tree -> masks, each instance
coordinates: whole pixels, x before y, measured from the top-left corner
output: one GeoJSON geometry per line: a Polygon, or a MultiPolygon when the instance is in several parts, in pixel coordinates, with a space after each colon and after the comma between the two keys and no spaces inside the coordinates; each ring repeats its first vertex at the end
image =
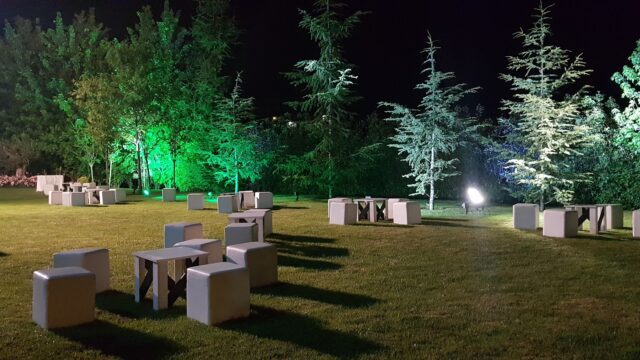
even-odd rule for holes
{"type": "Polygon", "coordinates": [[[563,203],[570,203],[574,197],[574,188],[578,183],[586,181],[585,174],[571,173],[568,163],[572,157],[581,155],[580,149],[587,145],[590,141],[588,124],[578,124],[577,120],[581,113],[581,100],[586,86],[573,93],[561,92],[564,87],[572,85],[580,78],[590,73],[580,55],[572,59],[569,51],[548,43],[548,39],[551,33],[549,22],[550,7],[544,7],[541,2],[534,16],[535,22],[528,31],[521,30],[515,33],[515,38],[522,40],[524,49],[516,56],[508,57],[508,69],[513,73],[499,75],[502,79],[509,83],[513,92],[513,98],[502,102],[502,109],[509,114],[508,119],[502,121],[504,126],[511,127],[507,141],[525,148],[522,154],[511,153],[506,165],[514,179],[526,189],[528,199],[538,199],[541,209],[547,203],[554,200],[563,203]]]}
{"type": "Polygon", "coordinates": [[[636,156],[640,155],[640,40],[638,40],[635,48],[629,59],[632,64],[624,66],[621,72],[615,72],[611,79],[619,86],[622,91],[622,98],[628,100],[626,107],[621,111],[614,108],[613,115],[619,129],[616,135],[616,142],[633,152],[636,156]]]}
{"type": "Polygon", "coordinates": [[[476,92],[478,88],[466,88],[465,84],[446,85],[447,82],[455,78],[454,74],[450,72],[442,72],[436,69],[436,55],[438,48],[429,33],[426,47],[424,51],[427,56],[422,73],[426,74],[426,79],[415,88],[425,92],[417,111],[402,105],[384,102],[379,104],[387,109],[387,120],[398,124],[395,135],[391,137],[391,147],[398,148],[398,155],[405,155],[404,161],[409,164],[411,171],[404,177],[413,178],[415,182],[409,186],[416,189],[412,195],[425,195],[428,187],[429,209],[433,211],[433,206],[436,195],[436,183],[457,174],[455,170],[455,164],[458,160],[451,155],[465,138],[466,135],[474,133],[479,126],[473,123],[473,118],[460,116],[456,110],[456,106],[462,98],[469,94],[476,92]]]}
{"type": "Polygon", "coordinates": [[[214,152],[208,153],[208,162],[215,170],[215,176],[217,180],[226,184],[234,183],[235,192],[239,192],[239,184],[241,179],[248,179],[253,182],[260,177],[261,169],[267,160],[265,154],[258,152],[256,146],[258,139],[253,112],[253,98],[243,98],[241,88],[242,80],[239,72],[235,81],[235,85],[229,97],[220,104],[217,110],[217,122],[210,124],[209,133],[213,142],[214,152]]]}
{"type": "Polygon", "coordinates": [[[341,42],[347,38],[364,13],[359,11],[343,19],[338,16],[337,10],[342,4],[332,4],[330,0],[317,0],[314,9],[311,13],[301,10],[302,19],[299,24],[301,28],[309,32],[311,39],[317,43],[321,54],[318,59],[298,61],[295,65],[295,71],[285,74],[292,84],[300,88],[306,93],[301,101],[293,101],[288,103],[294,110],[308,113],[312,115],[310,134],[316,145],[302,156],[310,162],[306,169],[312,173],[310,177],[321,187],[327,190],[331,198],[340,169],[348,167],[345,162],[350,152],[348,146],[349,121],[353,115],[347,109],[356,99],[351,90],[354,81],[357,77],[352,74],[352,66],[343,60],[341,42]]]}

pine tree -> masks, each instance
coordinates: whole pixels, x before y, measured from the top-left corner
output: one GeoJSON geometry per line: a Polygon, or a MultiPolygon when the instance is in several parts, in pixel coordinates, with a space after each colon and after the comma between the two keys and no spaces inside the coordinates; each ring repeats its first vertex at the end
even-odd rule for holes
{"type": "Polygon", "coordinates": [[[567,163],[572,157],[581,155],[580,149],[589,142],[589,125],[576,122],[581,112],[580,105],[586,86],[574,93],[560,92],[565,86],[572,85],[580,78],[590,73],[580,55],[572,59],[569,51],[548,43],[548,39],[551,35],[549,20],[550,7],[544,7],[541,2],[534,16],[534,25],[528,30],[517,31],[514,38],[522,40],[523,50],[516,56],[508,56],[508,68],[512,73],[499,76],[511,85],[511,89],[514,93],[512,99],[503,101],[502,109],[509,113],[508,120],[503,120],[503,125],[512,128],[507,141],[525,148],[524,154],[513,154],[505,164],[513,178],[527,189],[528,199],[538,199],[542,209],[546,203],[555,200],[566,204],[572,201],[576,184],[585,180],[584,174],[571,173],[567,163]]]}
{"type": "Polygon", "coordinates": [[[409,186],[415,189],[413,195],[426,195],[428,187],[429,209],[433,210],[434,199],[436,198],[436,183],[457,174],[455,167],[456,159],[452,155],[466,135],[474,133],[478,127],[471,118],[460,116],[455,108],[464,96],[476,92],[479,88],[466,88],[465,84],[445,85],[455,77],[453,73],[439,71],[436,67],[436,55],[438,48],[429,33],[426,48],[424,52],[427,56],[423,73],[427,75],[425,80],[416,86],[417,90],[424,91],[424,95],[416,111],[405,106],[394,103],[381,102],[381,106],[387,108],[386,112],[388,116],[385,120],[397,123],[396,134],[392,136],[390,146],[398,149],[398,154],[406,156],[403,160],[410,165],[411,171],[404,177],[413,178],[415,182],[409,186]]]}
{"type": "Polygon", "coordinates": [[[295,65],[296,71],[286,74],[292,84],[302,89],[305,93],[303,100],[288,103],[295,110],[312,115],[310,134],[315,140],[316,145],[302,156],[310,165],[303,170],[311,172],[307,178],[312,178],[322,188],[326,189],[331,198],[339,171],[349,153],[346,146],[352,114],[348,110],[348,106],[356,100],[351,88],[356,77],[352,73],[352,66],[343,60],[341,41],[347,38],[364,13],[358,11],[342,20],[336,11],[342,4],[332,4],[330,0],[318,0],[312,13],[300,9],[302,19],[299,24],[301,28],[307,30],[312,40],[316,42],[320,51],[319,59],[298,61],[295,65]]]}

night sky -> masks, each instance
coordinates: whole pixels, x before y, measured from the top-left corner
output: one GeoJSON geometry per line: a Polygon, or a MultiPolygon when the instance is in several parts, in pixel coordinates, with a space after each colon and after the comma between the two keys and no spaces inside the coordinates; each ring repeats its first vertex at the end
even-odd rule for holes
{"type": "MultiPolygon", "coordinates": [[[[471,107],[482,103],[489,117],[500,115],[499,100],[509,95],[507,84],[498,79],[498,74],[505,71],[507,55],[515,55],[520,49],[519,41],[513,39],[513,33],[521,27],[530,27],[532,20],[531,15],[539,0],[458,0],[436,1],[344,0],[348,12],[359,10],[370,11],[344,46],[347,60],[356,66],[355,74],[359,76],[357,92],[364,97],[355,108],[361,115],[375,111],[377,101],[396,101],[415,107],[420,96],[412,88],[422,79],[419,73],[423,59],[420,52],[424,47],[428,30],[441,46],[439,62],[441,70],[455,72],[459,81],[484,88],[481,92],[465,102],[471,107]]],[[[243,70],[246,95],[255,97],[258,115],[265,116],[280,114],[288,109],[282,103],[300,96],[282,77],[282,73],[291,70],[295,61],[316,57],[317,50],[304,31],[298,28],[298,8],[309,9],[314,1],[256,0],[232,1],[233,14],[242,33],[228,72],[243,70]]],[[[619,89],[608,79],[625,64],[640,36],[638,21],[640,0],[558,0],[552,10],[553,42],[576,53],[582,52],[589,68],[595,70],[585,82],[608,95],[619,97],[619,89]]],[[[0,18],[11,19],[18,15],[28,18],[40,17],[42,26],[49,27],[57,11],[61,11],[66,19],[71,19],[74,12],[94,6],[97,18],[109,28],[111,36],[123,36],[126,28],[136,23],[136,11],[144,4],[150,4],[156,14],[162,10],[162,1],[102,0],[0,0],[0,18]]],[[[172,8],[180,10],[185,26],[189,24],[195,5],[190,1],[172,1],[172,8]]]]}

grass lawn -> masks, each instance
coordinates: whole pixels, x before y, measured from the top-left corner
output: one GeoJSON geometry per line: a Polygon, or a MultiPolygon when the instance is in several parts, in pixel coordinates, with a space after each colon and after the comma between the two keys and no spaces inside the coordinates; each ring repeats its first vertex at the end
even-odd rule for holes
{"type": "MultiPolygon", "coordinates": [[[[106,207],[73,208],[47,205],[45,197],[30,189],[0,190],[0,358],[23,359],[32,358],[55,359],[114,357],[134,359],[165,358],[257,359],[272,358],[522,358],[640,358],[640,241],[632,240],[629,228],[594,237],[583,232],[575,239],[542,238],[541,232],[521,232],[510,228],[510,207],[491,207],[482,215],[466,215],[454,204],[441,204],[435,216],[425,214],[421,226],[398,226],[388,223],[328,226],[326,202],[277,197],[273,217],[274,232],[268,240],[278,246],[280,284],[251,292],[251,317],[210,328],[187,318],[182,298],[170,310],[154,312],[149,299],[138,305],[133,300],[133,252],[162,247],[163,223],[187,220],[202,222],[207,237],[222,238],[226,217],[214,211],[215,203],[206,203],[206,211],[187,211],[185,202],[163,203],[155,198],[130,197],[131,203],[106,207]],[[43,331],[31,322],[32,271],[51,266],[53,252],[91,246],[110,248],[112,291],[97,296],[97,321],[89,325],[52,332],[43,331]]],[[[630,213],[625,213],[625,225],[630,227],[630,213]]]]}

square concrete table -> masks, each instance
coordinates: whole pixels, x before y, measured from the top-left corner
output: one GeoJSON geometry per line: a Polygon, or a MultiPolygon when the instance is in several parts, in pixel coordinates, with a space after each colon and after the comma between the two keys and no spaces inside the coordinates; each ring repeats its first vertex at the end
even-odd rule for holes
{"type": "Polygon", "coordinates": [[[364,198],[362,199],[354,199],[354,203],[358,204],[358,221],[369,220],[367,221],[374,222],[384,220],[386,220],[386,198],[364,198]]]}
{"type": "Polygon", "coordinates": [[[591,234],[597,234],[603,231],[606,231],[606,210],[605,212],[606,205],[597,204],[595,205],[573,205],[565,206],[565,209],[573,210],[577,211],[579,216],[578,221],[578,228],[580,229],[583,224],[586,220],[589,220],[589,230],[591,234]]]}
{"type": "Polygon", "coordinates": [[[158,310],[167,308],[172,305],[176,301],[178,297],[186,297],[186,282],[185,269],[196,265],[206,264],[208,256],[207,252],[185,247],[173,247],[154,250],[144,251],[134,253],[134,267],[135,281],[134,283],[135,301],[140,302],[145,296],[151,285],[153,285],[153,309],[158,310]],[[168,272],[168,261],[175,261],[175,279],[171,278],[168,272]]]}
{"type": "Polygon", "coordinates": [[[258,241],[263,243],[265,236],[265,218],[268,214],[266,212],[258,211],[247,211],[239,213],[233,213],[228,215],[228,224],[237,223],[256,223],[258,226],[258,241]]]}

